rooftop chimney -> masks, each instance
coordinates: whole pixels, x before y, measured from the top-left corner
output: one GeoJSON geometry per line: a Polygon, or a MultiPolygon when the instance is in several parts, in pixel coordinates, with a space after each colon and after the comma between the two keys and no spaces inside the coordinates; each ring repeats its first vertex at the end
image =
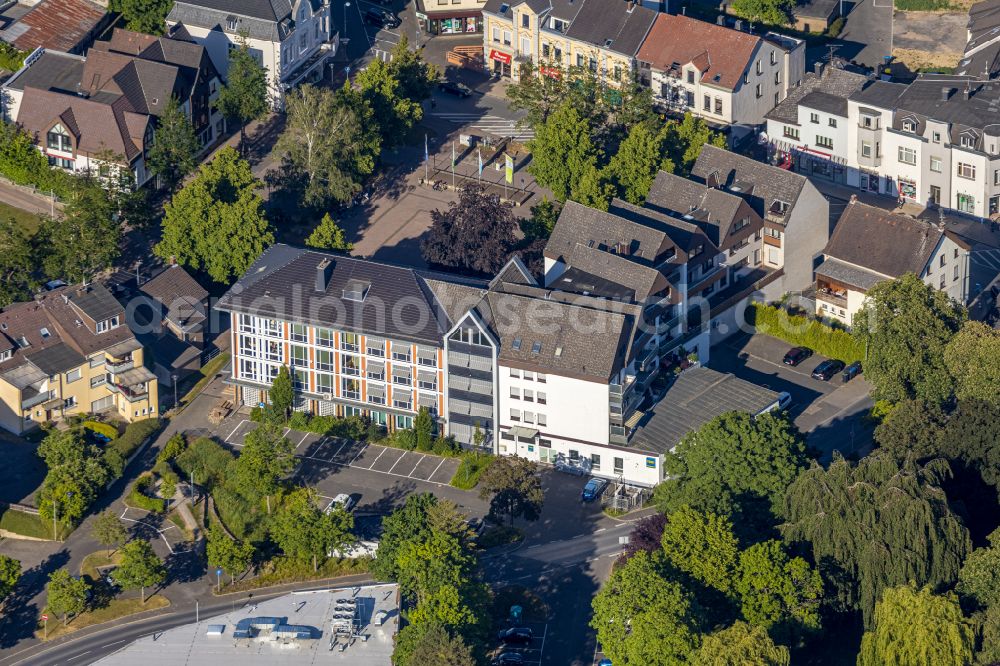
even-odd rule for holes
{"type": "Polygon", "coordinates": [[[743,29],[743,21],[740,19],[736,19],[734,22],[733,29],[738,31],[742,31],[743,29]]]}
{"type": "Polygon", "coordinates": [[[824,62],[819,61],[814,64],[814,73],[818,76],[822,76],[824,69],[824,62]]]}
{"type": "Polygon", "coordinates": [[[948,101],[952,91],[951,87],[942,87],[941,92],[941,101],[948,101]]]}
{"type": "Polygon", "coordinates": [[[963,100],[968,101],[970,97],[971,93],[970,87],[967,85],[965,89],[963,91],[963,100]]]}
{"type": "Polygon", "coordinates": [[[725,24],[725,16],[723,15],[719,15],[716,21],[717,25],[724,26],[725,24]]]}
{"type": "Polygon", "coordinates": [[[325,293],[329,284],[333,269],[334,263],[328,258],[324,258],[317,266],[315,280],[315,290],[318,292],[325,293]]]}
{"type": "Polygon", "coordinates": [[[858,198],[856,194],[851,194],[849,201],[850,204],[854,204],[858,202],[858,198]]]}

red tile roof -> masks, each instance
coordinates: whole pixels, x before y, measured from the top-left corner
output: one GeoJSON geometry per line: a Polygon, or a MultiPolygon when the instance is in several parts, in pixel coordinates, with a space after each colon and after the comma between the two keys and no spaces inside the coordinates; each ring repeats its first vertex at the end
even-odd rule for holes
{"type": "Polygon", "coordinates": [[[680,15],[659,14],[637,55],[639,61],[650,63],[653,69],[669,70],[675,62],[680,66],[694,62],[702,74],[702,82],[732,90],[737,86],[758,45],[762,41],[760,37],[721,26],[680,15]]]}
{"type": "Polygon", "coordinates": [[[88,0],[42,0],[39,4],[6,30],[3,37],[21,51],[32,51],[39,46],[52,50],[72,52],[93,37],[92,33],[104,19],[106,13],[103,8],[88,0]]]}

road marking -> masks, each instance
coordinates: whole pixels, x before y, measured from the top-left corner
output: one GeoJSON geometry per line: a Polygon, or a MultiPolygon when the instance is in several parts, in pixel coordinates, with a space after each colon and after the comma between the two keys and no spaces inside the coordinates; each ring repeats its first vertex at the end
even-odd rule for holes
{"type": "Polygon", "coordinates": [[[81,653],[75,656],[66,658],[67,661],[71,661],[82,657],[91,652],[91,650],[87,650],[87,651],[81,653]]]}
{"type": "Polygon", "coordinates": [[[509,136],[513,138],[534,138],[534,131],[526,127],[520,127],[518,121],[492,115],[485,115],[473,113],[449,112],[436,112],[429,115],[463,125],[468,124],[477,129],[492,132],[501,136],[509,136]]]}
{"type": "Polygon", "coordinates": [[[296,447],[297,448],[303,444],[310,433],[306,432],[301,439],[299,443],[296,447]]]}
{"type": "Polygon", "coordinates": [[[600,528],[594,531],[594,533],[599,533],[604,531],[608,528],[604,527],[602,528],[600,528]]]}
{"type": "MultiPolygon", "coordinates": [[[[382,448],[378,455],[371,465],[365,469],[372,469],[377,462],[387,449],[388,448],[382,448]]],[[[351,462],[351,466],[354,466],[354,462],[357,460],[357,456],[354,461],[351,462]]],[[[359,455],[360,457],[360,452],[359,455]]],[[[391,473],[391,468],[390,471],[391,473]]]]}
{"type": "Polygon", "coordinates": [[[543,630],[542,643],[539,652],[539,659],[538,663],[540,664],[542,659],[544,656],[544,652],[545,642],[547,634],[547,628],[548,624],[546,623],[543,630]]]}
{"type": "Polygon", "coordinates": [[[429,480],[434,477],[434,476],[443,464],[445,462],[445,458],[442,458],[439,464],[432,473],[432,474],[428,476],[428,480],[429,480]]]}
{"type": "Polygon", "coordinates": [[[230,444],[229,440],[231,439],[247,420],[245,419],[238,424],[226,439],[225,441],[230,444]]]}
{"type": "MultiPolygon", "coordinates": [[[[350,442],[347,440],[345,440],[333,455],[333,458],[336,458],[345,447],[347,447],[350,442]]],[[[332,463],[333,459],[331,459],[332,463]]]]}
{"type": "Polygon", "coordinates": [[[354,464],[361,456],[365,452],[369,445],[364,445],[357,455],[348,463],[348,466],[354,466],[354,464]]]}
{"type": "MultiPolygon", "coordinates": [[[[405,457],[409,452],[404,450],[402,454],[393,464],[388,471],[390,474],[394,470],[395,466],[399,464],[405,457]]],[[[374,467],[374,462],[373,465],[374,467]]]]}
{"type": "Polygon", "coordinates": [[[128,642],[127,639],[126,640],[122,640],[106,644],[100,647],[103,648],[101,649],[105,648],[115,645],[128,642]]]}
{"type": "Polygon", "coordinates": [[[412,478],[415,478],[423,480],[422,477],[414,477],[413,474],[416,470],[418,466],[422,463],[426,456],[421,456],[408,475],[412,478]]]}

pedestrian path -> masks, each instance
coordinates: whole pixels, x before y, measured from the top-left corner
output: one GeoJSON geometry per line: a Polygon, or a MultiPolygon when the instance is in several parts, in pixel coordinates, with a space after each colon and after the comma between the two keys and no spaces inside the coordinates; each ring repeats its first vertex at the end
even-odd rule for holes
{"type": "Polygon", "coordinates": [[[510,137],[519,141],[525,141],[533,139],[535,135],[533,130],[513,120],[493,115],[485,115],[473,113],[432,112],[430,116],[441,118],[460,125],[467,125],[476,129],[501,137],[510,137]]]}

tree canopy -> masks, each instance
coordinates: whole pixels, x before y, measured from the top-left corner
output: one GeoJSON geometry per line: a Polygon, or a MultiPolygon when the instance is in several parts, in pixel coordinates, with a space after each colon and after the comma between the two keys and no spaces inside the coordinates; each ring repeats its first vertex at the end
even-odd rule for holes
{"type": "Polygon", "coordinates": [[[692,666],[790,666],[790,654],[788,648],[775,644],[764,628],[757,626],[752,626],[742,621],[737,621],[731,626],[704,637],[701,646],[693,655],[691,661],[692,666]]]}
{"type": "Polygon", "coordinates": [[[298,488],[287,495],[271,522],[271,536],[286,555],[300,561],[312,560],[314,569],[318,569],[318,559],[326,557],[329,552],[342,549],[352,541],[353,515],[336,505],[329,511],[323,511],[317,506],[318,498],[314,489],[307,488],[298,488]]]}
{"type": "Polygon", "coordinates": [[[501,203],[498,197],[475,185],[468,185],[461,190],[458,202],[454,203],[445,211],[437,210],[431,212],[432,224],[420,246],[421,255],[431,266],[494,276],[505,264],[516,243],[517,223],[509,207],[501,203]]]}
{"type": "Polygon", "coordinates": [[[791,20],[793,3],[789,0],[734,0],[731,6],[732,13],[741,18],[754,22],[778,26],[787,26],[791,20]]]}
{"type": "Polygon", "coordinates": [[[107,509],[95,518],[91,531],[91,535],[97,542],[103,546],[116,550],[126,543],[128,539],[128,532],[124,525],[115,512],[111,509],[107,509]]]}
{"type": "Polygon", "coordinates": [[[887,664],[925,664],[937,666],[963,666],[972,663],[975,640],[974,630],[964,616],[954,595],[934,595],[928,586],[918,590],[911,584],[886,589],[875,608],[873,629],[863,635],[857,666],[883,666],[887,664]]]}
{"type": "Polygon", "coordinates": [[[176,97],[171,96],[158,120],[154,136],[153,144],[150,148],[147,162],[148,168],[162,180],[161,184],[171,191],[189,174],[195,169],[198,163],[197,155],[201,147],[191,123],[176,97]]]}
{"type": "Polygon", "coordinates": [[[278,372],[273,380],[268,395],[270,409],[279,419],[282,424],[291,412],[294,402],[294,390],[289,369],[287,365],[283,365],[278,368],[278,372]]]}
{"type": "Polygon", "coordinates": [[[564,201],[575,191],[579,189],[580,181],[589,169],[598,167],[599,153],[592,140],[589,128],[577,106],[567,101],[556,108],[548,117],[546,121],[535,129],[535,136],[528,145],[533,159],[527,169],[541,185],[550,189],[557,200],[564,201]]]}
{"type": "Polygon", "coordinates": [[[407,39],[403,37],[392,50],[389,63],[379,59],[374,60],[358,73],[355,80],[362,97],[371,107],[375,124],[381,134],[383,147],[396,147],[405,140],[408,133],[423,117],[422,101],[430,96],[431,88],[438,76],[436,68],[423,60],[419,52],[410,50],[407,39]]]}
{"type": "Polygon", "coordinates": [[[866,627],[870,627],[875,604],[885,589],[912,581],[919,585],[948,586],[956,581],[961,564],[971,549],[969,533],[961,518],[953,513],[941,485],[951,472],[945,460],[934,460],[923,466],[911,461],[898,462],[892,455],[876,451],[854,465],[838,456],[827,469],[816,465],[804,472],[791,484],[784,498],[784,523],[780,528],[787,541],[800,543],[811,551],[813,561],[820,563],[821,572],[834,590],[838,609],[861,611],[866,627]]]}
{"type": "Polygon", "coordinates": [[[21,562],[18,560],[5,555],[0,555],[0,607],[6,598],[10,595],[21,576],[21,562]]]}
{"type": "Polygon", "coordinates": [[[348,253],[353,249],[353,244],[347,241],[345,232],[327,212],[304,243],[308,246],[323,250],[348,253]]]}
{"type": "Polygon", "coordinates": [[[0,218],[0,309],[13,303],[30,299],[37,284],[34,274],[36,267],[32,239],[13,218],[0,218]]]}
{"type": "Polygon", "coordinates": [[[39,229],[36,244],[42,248],[41,255],[46,276],[50,278],[60,278],[72,283],[90,282],[98,272],[110,267],[120,255],[121,230],[116,209],[108,194],[95,179],[83,177],[67,202],[63,216],[45,219],[39,229]]]}
{"type": "Polygon", "coordinates": [[[410,624],[403,628],[397,638],[396,648],[393,654],[393,666],[423,666],[433,664],[437,666],[475,666],[477,663],[469,647],[460,636],[454,635],[438,623],[433,622],[424,624],[410,624]]]}
{"type": "Polygon", "coordinates": [[[268,110],[271,97],[268,82],[268,71],[252,54],[245,36],[240,35],[234,48],[228,50],[228,69],[226,77],[226,84],[221,90],[215,102],[216,107],[229,120],[239,123],[241,134],[240,146],[242,151],[245,145],[245,131],[247,123],[265,116],[268,110]]]}
{"type": "Polygon", "coordinates": [[[945,360],[945,347],[966,321],[966,310],[946,294],[925,283],[913,274],[907,274],[898,279],[881,282],[868,291],[863,307],[853,316],[852,331],[853,335],[868,346],[865,367],[865,379],[874,386],[874,397],[895,403],[907,399],[920,399],[944,404],[952,396],[954,383],[945,360]]]}
{"type": "Polygon", "coordinates": [[[1000,529],[996,529],[988,538],[989,546],[973,550],[966,559],[959,573],[957,591],[972,598],[980,605],[984,607],[1000,607],[1000,529]]]}
{"type": "Polygon", "coordinates": [[[50,574],[46,589],[47,594],[46,605],[47,610],[56,615],[62,615],[64,624],[66,624],[70,615],[77,615],[85,610],[89,584],[81,577],[77,578],[71,575],[67,569],[57,569],[50,574]]]}
{"type": "Polygon", "coordinates": [[[480,499],[490,498],[490,516],[495,520],[501,520],[505,515],[513,526],[514,518],[522,518],[529,521],[533,521],[539,518],[544,500],[544,494],[535,464],[527,459],[515,456],[496,456],[482,473],[479,480],[480,499]]]}
{"type": "Polygon", "coordinates": [[[777,635],[787,639],[804,631],[818,630],[820,626],[819,606],[823,596],[823,584],[819,573],[801,557],[789,558],[779,541],[771,540],[750,546],[739,555],[739,575],[735,587],[740,596],[743,616],[752,624],[772,631],[772,635],[777,635]]]}
{"type": "Polygon", "coordinates": [[[409,495],[402,507],[394,511],[384,519],[382,533],[376,556],[371,565],[371,571],[377,580],[395,580],[398,575],[398,566],[396,560],[400,546],[406,541],[421,541],[427,538],[430,533],[427,511],[439,501],[432,493],[419,493],[409,495]]]}
{"type": "Polygon", "coordinates": [[[252,543],[245,541],[241,542],[231,538],[220,527],[213,525],[208,532],[206,544],[206,555],[209,566],[220,568],[231,576],[231,579],[247,570],[251,565],[255,551],[252,543]]]}
{"type": "Polygon", "coordinates": [[[233,481],[240,493],[247,497],[256,497],[265,496],[270,514],[270,496],[277,491],[279,481],[295,468],[294,447],[290,440],[283,436],[281,428],[265,421],[247,435],[234,467],[233,481]]]}
{"type": "Polygon", "coordinates": [[[163,237],[154,250],[157,256],[166,259],[173,257],[180,263],[195,271],[203,271],[217,283],[226,283],[239,276],[274,242],[274,234],[264,215],[263,201],[256,190],[262,185],[252,174],[249,164],[231,148],[223,148],[210,163],[201,167],[196,177],[181,189],[166,205],[162,225],[163,237]]]}
{"type": "Polygon", "coordinates": [[[127,30],[154,35],[163,35],[166,29],[165,19],[173,5],[173,0],[111,0],[109,7],[110,11],[120,12],[125,20],[127,30]]]}
{"type": "Polygon", "coordinates": [[[955,395],[960,400],[977,400],[996,403],[1000,401],[1000,333],[982,322],[968,320],[946,345],[944,352],[944,362],[955,380],[955,395]]]}
{"type": "Polygon", "coordinates": [[[163,563],[153,550],[149,542],[143,539],[133,539],[122,548],[122,558],[120,564],[114,571],[115,581],[125,589],[140,589],[142,604],[146,603],[145,588],[160,585],[166,580],[166,570],[163,563]]]}
{"type": "Polygon", "coordinates": [[[662,534],[662,547],[668,561],[678,569],[692,576],[701,583],[725,593],[731,592],[739,559],[738,543],[729,520],[711,513],[705,513],[683,506],[669,515],[662,534]]]}

